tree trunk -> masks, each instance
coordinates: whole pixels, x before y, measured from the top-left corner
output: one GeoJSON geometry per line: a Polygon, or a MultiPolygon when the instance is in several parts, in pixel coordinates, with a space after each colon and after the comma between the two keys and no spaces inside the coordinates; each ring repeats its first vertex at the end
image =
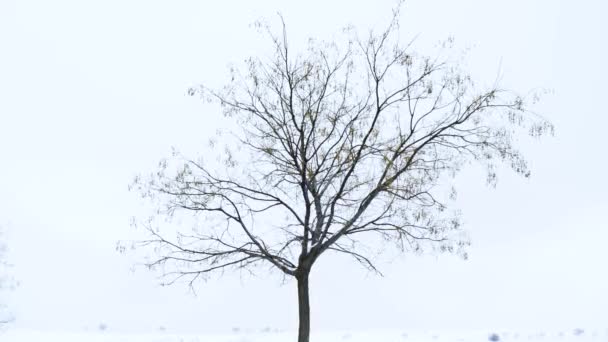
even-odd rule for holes
{"type": "Polygon", "coordinates": [[[298,342],[309,342],[310,330],[310,314],[309,291],[309,270],[296,276],[298,288],[298,299],[299,315],[299,319],[298,342]]]}

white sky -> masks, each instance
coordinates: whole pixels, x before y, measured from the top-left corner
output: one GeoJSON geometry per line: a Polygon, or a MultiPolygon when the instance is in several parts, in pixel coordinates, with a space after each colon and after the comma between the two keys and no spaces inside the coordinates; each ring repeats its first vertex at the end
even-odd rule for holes
{"type": "MultiPolygon", "coordinates": [[[[293,39],[303,41],[306,37],[327,38],[349,22],[364,30],[385,20],[394,1],[154,1],[0,0],[0,224],[9,228],[9,246],[20,288],[8,298],[21,329],[78,331],[104,322],[113,330],[156,330],[161,324],[172,331],[212,331],[238,328],[296,328],[295,284],[281,284],[280,277],[224,275],[199,286],[196,299],[183,287],[159,288],[153,274],[141,270],[133,274],[129,270],[136,259],[115,253],[115,241],[132,236],[128,218],[143,211],[136,196],[126,190],[135,173],[153,171],[160,157],[168,156],[172,145],[186,153],[207,152],[206,142],[222,117],[217,109],[185,95],[188,86],[203,83],[220,86],[227,76],[227,65],[259,51],[259,36],[248,26],[256,19],[283,12],[293,39]]],[[[323,258],[312,278],[313,329],[443,329],[601,326],[608,315],[608,273],[604,270],[608,254],[607,194],[608,188],[605,133],[608,117],[602,102],[608,92],[607,2],[600,0],[573,1],[411,0],[404,10],[403,31],[409,35],[420,34],[421,46],[454,34],[460,46],[473,46],[469,69],[484,81],[494,80],[500,64],[505,86],[523,91],[537,87],[553,88],[555,95],[547,97],[538,109],[556,124],[557,136],[534,144],[524,141],[534,173],[529,181],[505,173],[494,191],[485,187],[483,175],[472,170],[458,178],[459,200],[474,245],[468,263],[451,257],[425,258],[409,256],[379,265],[387,277],[379,278],[341,259],[323,258]]]]}

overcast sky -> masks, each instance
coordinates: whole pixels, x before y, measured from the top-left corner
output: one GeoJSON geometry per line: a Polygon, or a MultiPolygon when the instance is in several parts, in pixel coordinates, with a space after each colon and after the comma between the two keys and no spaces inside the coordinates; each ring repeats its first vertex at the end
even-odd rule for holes
{"type": "MultiPolygon", "coordinates": [[[[183,286],[160,288],[154,274],[142,270],[130,272],[136,256],[115,253],[116,241],[134,236],[128,220],[143,211],[136,195],[127,192],[127,185],[137,173],[153,171],[159,159],[169,155],[173,145],[188,155],[208,152],[206,143],[223,117],[217,109],[186,95],[187,87],[201,83],[220,85],[227,78],[227,64],[260,52],[260,37],[249,25],[260,17],[272,18],[278,10],[284,15],[293,41],[303,41],[309,36],[328,40],[345,25],[353,24],[361,30],[378,26],[387,20],[394,1],[250,1],[0,0],[0,224],[8,229],[10,258],[21,287],[9,294],[9,304],[17,318],[17,329],[78,331],[105,323],[113,330],[152,331],[162,325],[171,331],[226,331],[234,327],[295,329],[297,314],[294,282],[282,283],[280,277],[227,275],[200,284],[196,298],[183,286]]],[[[322,259],[312,277],[312,329],[446,329],[547,327],[560,329],[603,325],[608,314],[608,249],[606,131],[608,117],[604,101],[608,92],[607,1],[508,0],[409,0],[403,11],[403,36],[417,36],[421,48],[453,34],[459,47],[472,47],[469,70],[482,81],[493,81],[500,69],[504,85],[520,91],[544,86],[555,91],[536,108],[556,125],[556,136],[537,143],[522,140],[534,173],[529,181],[504,173],[496,189],[486,188],[482,173],[470,169],[458,178],[459,204],[473,243],[469,262],[450,257],[416,257],[408,255],[379,264],[386,275],[381,279],[343,259],[322,259]]]]}

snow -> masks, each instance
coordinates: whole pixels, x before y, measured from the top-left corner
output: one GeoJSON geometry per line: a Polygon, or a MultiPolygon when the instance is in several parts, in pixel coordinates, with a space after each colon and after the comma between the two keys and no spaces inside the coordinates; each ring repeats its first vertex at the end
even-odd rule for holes
{"type": "MultiPolygon", "coordinates": [[[[608,329],[582,330],[570,329],[566,330],[546,332],[541,330],[524,332],[469,332],[435,333],[431,332],[419,333],[412,333],[393,331],[361,332],[334,332],[312,333],[311,342],[333,342],[337,341],[358,342],[462,342],[489,341],[489,336],[496,333],[499,337],[499,341],[568,342],[597,342],[608,341],[608,329]]],[[[228,335],[183,335],[161,334],[117,334],[109,332],[91,333],[62,333],[10,331],[0,333],[0,341],[5,342],[284,342],[297,341],[294,333],[277,332],[259,333],[236,333],[228,335]]]]}

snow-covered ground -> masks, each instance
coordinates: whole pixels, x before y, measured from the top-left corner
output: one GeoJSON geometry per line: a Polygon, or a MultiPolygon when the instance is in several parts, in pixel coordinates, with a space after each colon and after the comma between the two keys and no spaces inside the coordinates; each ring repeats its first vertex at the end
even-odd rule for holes
{"type": "MultiPolygon", "coordinates": [[[[541,330],[533,332],[497,332],[425,333],[389,332],[390,331],[353,333],[346,332],[318,333],[311,336],[311,342],[333,342],[337,341],[360,342],[458,342],[492,341],[491,335],[495,334],[493,341],[514,341],[581,342],[592,341],[597,342],[608,341],[608,329],[577,330],[571,329],[567,330],[547,332],[541,330]]],[[[116,334],[108,332],[100,333],[51,333],[6,331],[0,334],[0,341],[5,342],[290,342],[296,340],[294,333],[238,333],[227,335],[183,335],[161,334],[116,334]]]]}

